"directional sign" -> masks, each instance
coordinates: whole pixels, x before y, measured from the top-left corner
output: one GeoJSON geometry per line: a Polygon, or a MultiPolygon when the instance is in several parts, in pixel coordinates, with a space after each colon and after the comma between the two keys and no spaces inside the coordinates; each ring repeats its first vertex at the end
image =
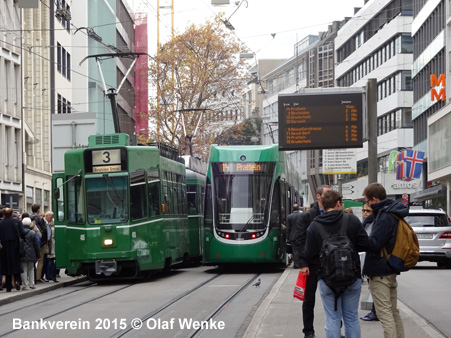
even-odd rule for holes
{"type": "Polygon", "coordinates": [[[333,150],[323,150],[323,174],[355,174],[357,171],[357,165],[356,154],[355,150],[351,149],[337,149],[333,150]]]}

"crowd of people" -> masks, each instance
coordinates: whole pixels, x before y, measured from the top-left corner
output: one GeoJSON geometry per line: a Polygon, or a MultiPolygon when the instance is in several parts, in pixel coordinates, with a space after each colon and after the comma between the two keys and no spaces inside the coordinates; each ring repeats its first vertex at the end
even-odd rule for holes
{"type": "Polygon", "coordinates": [[[385,189],[380,183],[372,183],[365,188],[362,195],[365,201],[363,205],[363,222],[349,210],[344,209],[342,196],[327,185],[320,186],[316,191],[316,202],[302,212],[297,204],[293,205],[293,213],[288,216],[286,224],[287,238],[287,251],[291,253],[294,267],[307,275],[302,311],[304,338],[315,338],[314,318],[315,296],[318,287],[326,317],[325,332],[327,338],[361,338],[361,331],[358,312],[363,277],[367,279],[373,302],[373,307],[370,313],[360,319],[364,321],[381,321],[385,338],[404,338],[404,329],[397,305],[397,273],[387,263],[387,259],[381,253],[382,248],[386,248],[389,253],[392,251],[395,243],[398,219],[407,216],[408,208],[400,202],[387,198],[385,189]],[[346,222],[345,235],[356,252],[364,252],[364,262],[362,267],[357,256],[355,267],[350,273],[355,279],[353,283],[343,288],[337,297],[337,289],[329,287],[324,276],[328,272],[324,262],[325,230],[329,237],[342,235],[341,229],[346,222]],[[341,332],[344,325],[344,336],[341,332]],[[345,212],[350,214],[344,218],[345,212]]]}
{"type": "Polygon", "coordinates": [[[0,271],[1,279],[0,290],[6,289],[6,292],[11,292],[12,289],[21,290],[36,289],[36,283],[46,283],[50,281],[57,282],[58,271],[55,264],[55,246],[53,212],[48,210],[44,215],[41,215],[40,205],[34,203],[31,208],[32,215],[25,212],[18,216],[11,208],[5,208],[0,211],[0,271]]]}

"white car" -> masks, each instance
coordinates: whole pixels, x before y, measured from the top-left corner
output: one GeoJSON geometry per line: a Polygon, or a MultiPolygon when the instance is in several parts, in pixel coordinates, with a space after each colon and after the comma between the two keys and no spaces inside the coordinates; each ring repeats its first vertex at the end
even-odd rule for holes
{"type": "Polygon", "coordinates": [[[427,261],[436,262],[439,267],[451,268],[451,225],[450,220],[445,212],[440,209],[419,209],[411,208],[408,216],[404,218],[411,226],[417,235],[420,247],[420,261],[427,261]]]}

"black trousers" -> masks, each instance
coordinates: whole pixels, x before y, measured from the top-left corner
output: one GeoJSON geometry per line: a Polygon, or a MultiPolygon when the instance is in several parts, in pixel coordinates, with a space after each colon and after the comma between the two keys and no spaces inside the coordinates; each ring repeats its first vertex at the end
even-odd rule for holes
{"type": "Polygon", "coordinates": [[[317,288],[318,280],[318,268],[309,268],[309,274],[306,279],[305,298],[302,306],[303,318],[303,323],[304,327],[303,332],[306,334],[314,333],[314,315],[315,297],[317,288]]]}

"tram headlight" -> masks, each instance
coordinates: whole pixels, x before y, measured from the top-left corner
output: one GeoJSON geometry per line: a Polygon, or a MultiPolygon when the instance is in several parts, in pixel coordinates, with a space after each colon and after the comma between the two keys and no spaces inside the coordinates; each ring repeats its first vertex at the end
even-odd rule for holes
{"type": "Polygon", "coordinates": [[[111,246],[113,244],[113,240],[111,239],[105,239],[104,241],[104,245],[107,246],[111,246]]]}

